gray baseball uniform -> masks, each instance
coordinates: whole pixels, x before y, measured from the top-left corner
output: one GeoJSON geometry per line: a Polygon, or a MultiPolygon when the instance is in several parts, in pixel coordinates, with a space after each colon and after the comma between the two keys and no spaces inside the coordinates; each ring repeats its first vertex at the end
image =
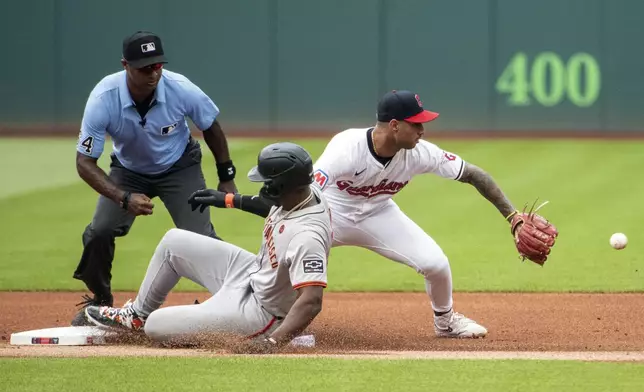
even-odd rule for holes
{"type": "Polygon", "coordinates": [[[330,211],[319,190],[312,185],[312,192],[318,203],[312,206],[288,212],[274,206],[265,221],[261,248],[257,256],[234,245],[180,229],[170,229],[159,244],[153,256],[134,304],[134,309],[139,315],[147,318],[144,331],[154,340],[164,340],[190,337],[196,334],[222,332],[254,336],[264,333],[268,333],[277,328],[296,300],[296,289],[310,285],[327,286],[327,261],[332,239],[330,211]],[[182,276],[208,289],[214,295],[202,304],[159,308],[168,294],[182,276]]]}

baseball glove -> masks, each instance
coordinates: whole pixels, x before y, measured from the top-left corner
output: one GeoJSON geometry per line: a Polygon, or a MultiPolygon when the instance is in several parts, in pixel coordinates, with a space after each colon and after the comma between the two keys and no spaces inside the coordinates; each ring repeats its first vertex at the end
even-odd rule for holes
{"type": "Polygon", "coordinates": [[[511,232],[514,237],[516,247],[522,260],[528,259],[539,265],[543,266],[547,259],[558,235],[558,229],[544,218],[535,213],[548,202],[543,203],[535,209],[536,200],[529,212],[525,212],[526,207],[523,212],[515,211],[507,219],[511,218],[510,224],[511,228],[511,232]]]}

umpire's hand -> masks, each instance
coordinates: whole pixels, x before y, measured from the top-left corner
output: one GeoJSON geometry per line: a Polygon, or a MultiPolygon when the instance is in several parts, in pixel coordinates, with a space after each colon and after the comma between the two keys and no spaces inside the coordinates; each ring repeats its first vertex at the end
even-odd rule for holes
{"type": "Polygon", "coordinates": [[[195,192],[190,196],[188,201],[191,205],[192,211],[194,211],[199,207],[202,214],[207,206],[212,206],[216,207],[221,208],[225,207],[225,197],[227,193],[222,191],[210,189],[203,189],[195,192]]]}
{"type": "Polygon", "coordinates": [[[230,181],[220,182],[217,188],[218,191],[221,191],[227,193],[231,193],[235,194],[239,192],[238,191],[235,183],[233,179],[230,181]]]}
{"type": "Polygon", "coordinates": [[[132,214],[136,216],[143,215],[151,215],[153,212],[154,205],[149,197],[144,194],[136,193],[131,193],[127,192],[124,200],[124,204],[122,201],[122,207],[132,214]]]}

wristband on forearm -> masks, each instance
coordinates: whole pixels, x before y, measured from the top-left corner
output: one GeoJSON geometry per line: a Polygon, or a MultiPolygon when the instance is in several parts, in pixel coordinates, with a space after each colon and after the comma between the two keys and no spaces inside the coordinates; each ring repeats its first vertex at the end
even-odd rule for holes
{"type": "Polygon", "coordinates": [[[235,177],[236,173],[236,169],[231,160],[226,162],[218,163],[216,164],[218,177],[221,182],[225,182],[232,181],[235,177]]]}
{"type": "Polygon", "coordinates": [[[224,198],[224,207],[227,208],[233,208],[242,209],[242,195],[239,194],[227,193],[224,198]]]}
{"type": "Polygon", "coordinates": [[[227,193],[225,196],[224,200],[224,204],[225,208],[235,208],[239,205],[238,201],[236,204],[236,195],[232,193],[227,193]]]}
{"type": "Polygon", "coordinates": [[[227,193],[224,197],[224,208],[235,208],[261,216],[266,217],[270,211],[272,205],[262,199],[255,196],[227,193]]]}
{"type": "Polygon", "coordinates": [[[129,201],[131,196],[131,192],[127,191],[126,191],[123,196],[120,202],[121,206],[122,209],[127,210],[128,210],[129,201]]]}

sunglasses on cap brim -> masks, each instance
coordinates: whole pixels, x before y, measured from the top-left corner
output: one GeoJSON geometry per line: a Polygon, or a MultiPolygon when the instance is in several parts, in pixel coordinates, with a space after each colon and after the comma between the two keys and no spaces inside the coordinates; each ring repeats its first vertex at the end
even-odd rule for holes
{"type": "Polygon", "coordinates": [[[147,66],[136,69],[142,72],[150,72],[162,69],[164,65],[163,63],[154,63],[156,64],[151,64],[147,66]]]}

